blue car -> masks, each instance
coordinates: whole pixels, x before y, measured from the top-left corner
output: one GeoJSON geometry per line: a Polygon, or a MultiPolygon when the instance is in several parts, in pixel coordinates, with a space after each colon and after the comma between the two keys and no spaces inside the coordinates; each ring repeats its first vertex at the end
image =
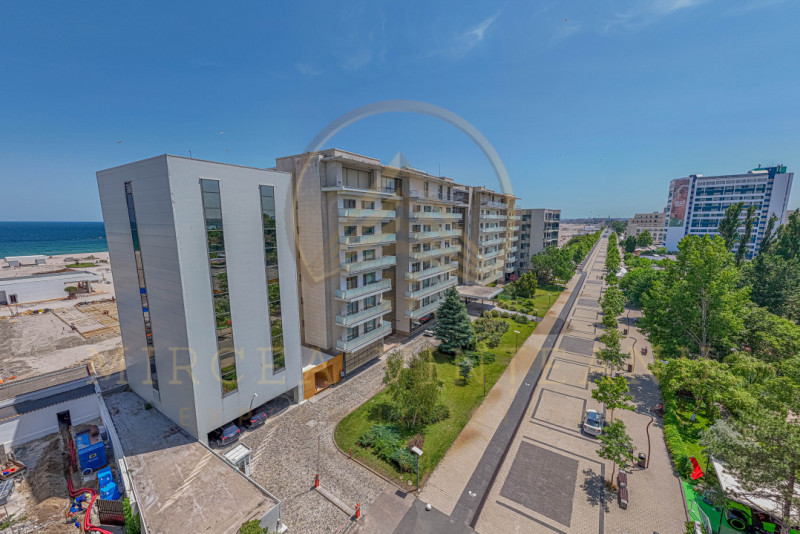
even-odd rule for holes
{"type": "Polygon", "coordinates": [[[220,447],[224,447],[238,440],[241,432],[238,426],[233,423],[228,423],[213,431],[209,435],[209,443],[213,446],[220,447]]]}

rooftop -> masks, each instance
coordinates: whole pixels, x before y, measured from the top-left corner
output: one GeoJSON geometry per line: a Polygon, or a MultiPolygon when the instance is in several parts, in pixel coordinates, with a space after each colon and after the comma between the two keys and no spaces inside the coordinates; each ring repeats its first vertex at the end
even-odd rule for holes
{"type": "Polygon", "coordinates": [[[70,270],[66,272],[57,272],[18,276],[4,277],[0,278],[0,283],[16,282],[26,280],[41,279],[54,280],[52,279],[75,280],[89,279],[92,280],[101,280],[101,275],[87,271],[76,271],[70,270]]]}

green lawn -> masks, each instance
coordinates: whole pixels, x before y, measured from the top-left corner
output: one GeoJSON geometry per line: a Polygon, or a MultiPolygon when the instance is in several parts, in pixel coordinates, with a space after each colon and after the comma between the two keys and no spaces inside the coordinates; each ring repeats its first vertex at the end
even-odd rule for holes
{"type": "Polygon", "coordinates": [[[713,422],[701,408],[698,412],[693,423],[691,417],[695,407],[695,400],[678,397],[677,402],[678,409],[677,414],[679,422],[677,428],[686,447],[688,454],[695,457],[705,474],[704,479],[712,484],[716,484],[716,475],[709,463],[708,471],[706,468],[707,457],[704,453],[699,441],[701,432],[710,426],[713,422]]]}
{"type": "Polygon", "coordinates": [[[497,306],[513,311],[517,311],[531,315],[536,315],[540,317],[544,317],[545,313],[563,290],[563,286],[554,285],[537,287],[535,299],[511,299],[503,298],[502,292],[498,297],[495,302],[497,306]]]}
{"type": "MultiPolygon", "coordinates": [[[[434,470],[469,419],[473,411],[484,399],[483,379],[485,374],[487,394],[515,354],[515,330],[519,330],[518,343],[522,344],[534,330],[535,324],[522,325],[510,319],[505,319],[510,325],[496,349],[478,348],[495,353],[496,361],[473,368],[472,377],[466,385],[451,358],[438,352],[434,354],[439,381],[444,382],[440,400],[450,408],[450,415],[447,419],[420,429],[411,431],[403,429],[403,438],[409,438],[420,431],[425,437],[424,453],[420,460],[420,476],[422,481],[434,470]]],[[[369,404],[384,401],[386,396],[383,391],[343,419],[336,428],[335,439],[339,447],[346,452],[352,451],[353,457],[393,479],[403,481],[416,481],[416,473],[401,473],[398,469],[375,456],[371,450],[358,446],[357,442],[362,433],[380,420],[370,420],[368,413],[369,404]]]]}
{"type": "Polygon", "coordinates": [[[94,263],[90,262],[79,262],[67,265],[68,268],[77,268],[94,267],[95,265],[94,263]]]}

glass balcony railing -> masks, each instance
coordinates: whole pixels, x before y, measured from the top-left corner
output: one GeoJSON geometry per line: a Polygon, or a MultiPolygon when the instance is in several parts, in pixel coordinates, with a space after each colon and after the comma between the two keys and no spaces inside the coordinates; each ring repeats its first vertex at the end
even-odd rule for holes
{"type": "Polygon", "coordinates": [[[409,219],[414,220],[459,220],[463,217],[461,213],[429,212],[421,211],[419,212],[413,212],[409,213],[409,219]]]}
{"type": "Polygon", "coordinates": [[[499,202],[487,201],[483,201],[482,203],[481,201],[481,206],[485,206],[489,208],[504,209],[508,209],[509,205],[505,203],[499,202]]]}
{"type": "Polygon", "coordinates": [[[504,220],[508,217],[507,216],[503,214],[481,214],[480,216],[479,214],[479,219],[488,220],[504,220]]]}
{"type": "Polygon", "coordinates": [[[515,232],[519,230],[521,228],[518,226],[507,226],[506,229],[507,231],[511,231],[515,232]]]}
{"type": "Polygon", "coordinates": [[[405,317],[412,319],[418,319],[435,311],[440,306],[444,299],[439,299],[425,306],[412,310],[405,310],[405,317]]]}
{"type": "Polygon", "coordinates": [[[347,353],[351,353],[391,334],[392,328],[391,323],[386,322],[378,328],[367,333],[362,334],[358,337],[348,341],[341,340],[337,340],[336,346],[339,351],[347,353]]]}
{"type": "Polygon", "coordinates": [[[498,257],[504,254],[504,249],[494,251],[483,254],[479,254],[478,257],[479,260],[486,260],[498,257]]]}
{"type": "Polygon", "coordinates": [[[357,220],[361,219],[365,220],[382,219],[396,219],[396,210],[362,209],[338,208],[338,214],[340,218],[344,218],[357,220]]]}
{"type": "Polygon", "coordinates": [[[438,249],[434,249],[426,251],[412,252],[408,255],[412,258],[416,260],[421,260],[445,255],[460,252],[462,247],[459,245],[453,245],[449,247],[443,247],[438,249]]]}
{"type": "Polygon", "coordinates": [[[513,253],[517,251],[518,249],[518,247],[516,246],[512,246],[508,251],[509,253],[513,253]]]}
{"type": "Polygon", "coordinates": [[[396,242],[396,234],[378,234],[374,235],[350,236],[340,236],[339,240],[340,244],[350,247],[355,246],[390,244],[396,242]]]}
{"type": "Polygon", "coordinates": [[[438,239],[454,237],[460,237],[462,232],[459,230],[442,230],[438,231],[418,232],[413,232],[409,234],[410,239],[415,240],[434,239],[438,239]]]}
{"type": "Polygon", "coordinates": [[[392,289],[391,279],[386,278],[376,282],[352,289],[345,290],[337,289],[335,292],[336,299],[344,301],[351,301],[382,293],[392,289]]]}
{"type": "Polygon", "coordinates": [[[410,290],[405,292],[405,297],[409,299],[419,299],[444,290],[457,285],[458,281],[457,277],[453,277],[453,278],[433,284],[427,287],[422,287],[418,290],[410,290]]]}
{"type": "Polygon", "coordinates": [[[380,304],[360,311],[356,313],[344,315],[337,314],[336,319],[336,324],[345,327],[350,327],[364,322],[368,320],[385,314],[391,311],[391,301],[382,301],[380,304]]]}
{"type": "Polygon", "coordinates": [[[414,272],[405,272],[405,279],[411,281],[415,281],[419,280],[440,274],[457,270],[459,266],[459,262],[450,262],[450,263],[414,272]]]}
{"type": "Polygon", "coordinates": [[[483,247],[503,244],[506,240],[505,238],[494,238],[496,239],[492,239],[484,241],[479,241],[478,245],[479,247],[483,247]]]}
{"type": "Polygon", "coordinates": [[[396,256],[383,256],[383,257],[373,260],[340,264],[341,269],[348,273],[355,273],[381,269],[391,267],[396,265],[396,256]]]}
{"type": "Polygon", "coordinates": [[[478,273],[485,273],[495,271],[504,265],[503,264],[499,263],[495,264],[489,265],[481,267],[479,267],[476,269],[478,273]]]}

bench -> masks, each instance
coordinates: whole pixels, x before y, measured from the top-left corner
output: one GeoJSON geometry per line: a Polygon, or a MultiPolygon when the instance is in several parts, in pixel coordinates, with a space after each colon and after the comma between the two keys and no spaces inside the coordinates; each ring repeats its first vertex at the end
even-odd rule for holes
{"type": "Polygon", "coordinates": [[[618,484],[619,488],[622,488],[627,487],[627,473],[621,471],[618,475],[618,484]]]}
{"type": "Polygon", "coordinates": [[[628,505],[628,491],[627,487],[621,487],[619,490],[619,507],[622,509],[627,509],[628,505]]]}

